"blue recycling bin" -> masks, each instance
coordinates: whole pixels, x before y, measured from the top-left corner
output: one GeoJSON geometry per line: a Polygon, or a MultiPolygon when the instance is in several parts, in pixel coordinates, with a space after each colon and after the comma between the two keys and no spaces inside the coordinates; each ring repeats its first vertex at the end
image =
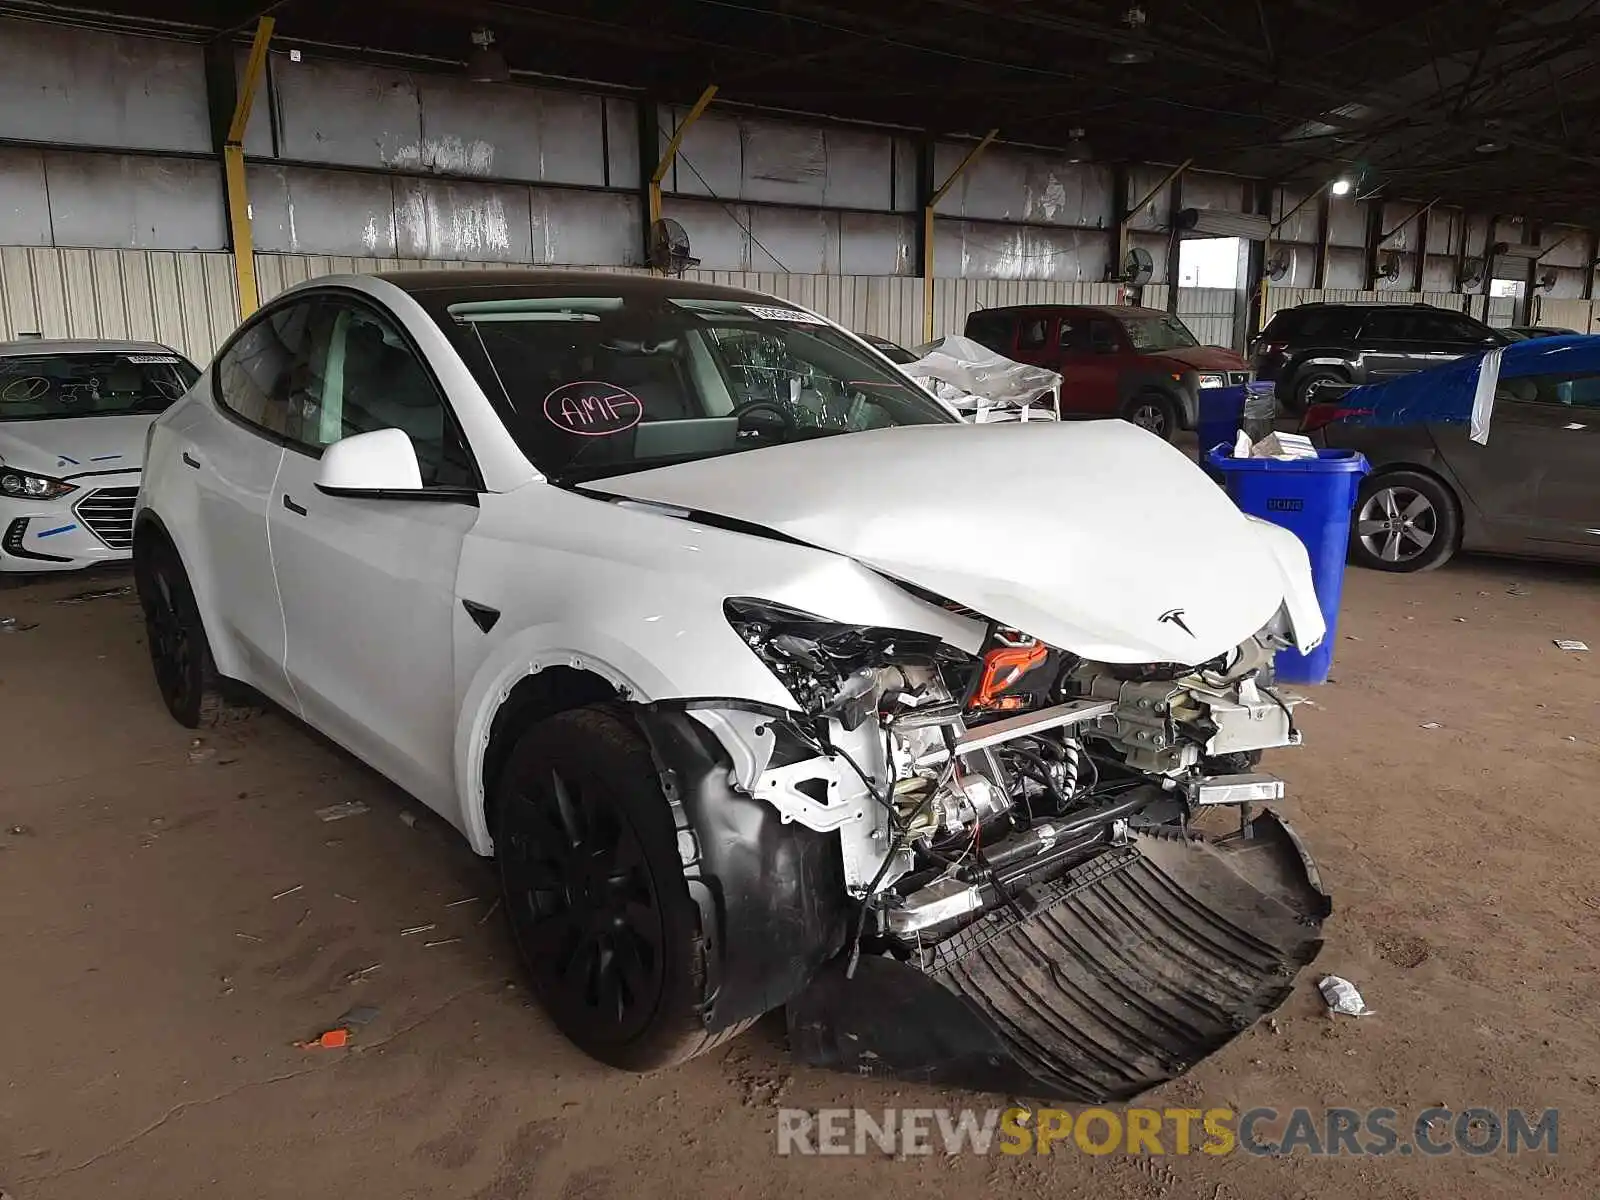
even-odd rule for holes
{"type": "Polygon", "coordinates": [[[1212,448],[1225,443],[1231,450],[1237,431],[1242,427],[1246,388],[1242,386],[1199,389],[1196,429],[1197,435],[1197,451],[1201,467],[1220,482],[1221,477],[1207,465],[1207,452],[1212,448]]]}
{"type": "Polygon", "coordinates": [[[1326,683],[1332,665],[1351,518],[1361,481],[1370,468],[1359,451],[1322,449],[1315,460],[1234,459],[1226,447],[1218,446],[1207,453],[1207,466],[1222,477],[1229,495],[1241,510],[1292,531],[1308,549],[1316,594],[1328,629],[1324,641],[1308,655],[1289,648],[1276,655],[1276,676],[1281,682],[1299,684],[1326,683]]]}

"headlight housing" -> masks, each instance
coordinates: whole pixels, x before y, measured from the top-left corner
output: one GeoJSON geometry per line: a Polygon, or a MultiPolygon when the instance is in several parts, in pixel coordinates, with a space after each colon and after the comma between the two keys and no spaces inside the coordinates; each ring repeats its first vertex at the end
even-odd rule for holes
{"type": "Polygon", "coordinates": [[[0,467],[0,493],[8,497],[41,500],[53,500],[77,490],[76,485],[55,478],[9,468],[0,467]]]}
{"type": "Polygon", "coordinates": [[[838,622],[757,598],[737,597],[724,601],[724,613],[735,632],[765,664],[808,713],[837,715],[846,728],[855,728],[870,710],[855,702],[871,698],[858,687],[848,686],[851,676],[864,669],[905,663],[930,664],[965,662],[966,656],[927,633],[838,622]]]}
{"type": "Polygon", "coordinates": [[[1227,382],[1226,375],[1219,373],[1203,373],[1198,376],[1198,385],[1201,389],[1220,388],[1226,386],[1227,382]]]}

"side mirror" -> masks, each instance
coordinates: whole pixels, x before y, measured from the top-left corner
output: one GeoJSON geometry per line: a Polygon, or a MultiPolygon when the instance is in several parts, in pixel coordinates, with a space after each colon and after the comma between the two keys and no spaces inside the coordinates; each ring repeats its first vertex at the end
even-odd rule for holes
{"type": "Polygon", "coordinates": [[[324,448],[316,487],[325,494],[358,496],[422,490],[422,482],[418,460],[410,437],[399,429],[387,428],[350,436],[324,448]]]}

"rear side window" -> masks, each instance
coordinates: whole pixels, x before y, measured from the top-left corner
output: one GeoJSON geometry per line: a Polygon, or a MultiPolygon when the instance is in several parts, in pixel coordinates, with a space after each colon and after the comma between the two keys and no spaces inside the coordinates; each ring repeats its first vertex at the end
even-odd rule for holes
{"type": "Polygon", "coordinates": [[[278,437],[287,437],[298,433],[298,423],[292,417],[291,396],[305,391],[313,382],[309,377],[309,342],[314,302],[307,301],[274,309],[246,328],[218,359],[215,370],[217,398],[223,406],[244,421],[278,437]]]}
{"type": "Polygon", "coordinates": [[[1265,336],[1272,341],[1343,340],[1352,337],[1359,325],[1359,315],[1351,309],[1337,309],[1299,308],[1280,312],[1265,329],[1265,336]]]}
{"type": "Polygon", "coordinates": [[[1012,318],[1004,314],[979,311],[969,315],[965,328],[965,336],[1001,354],[1007,354],[1011,349],[1012,318]]]}
{"type": "Polygon", "coordinates": [[[1019,350],[1038,350],[1044,347],[1048,338],[1049,322],[1048,318],[1041,316],[1026,316],[1020,322],[1017,345],[1019,350]]]}

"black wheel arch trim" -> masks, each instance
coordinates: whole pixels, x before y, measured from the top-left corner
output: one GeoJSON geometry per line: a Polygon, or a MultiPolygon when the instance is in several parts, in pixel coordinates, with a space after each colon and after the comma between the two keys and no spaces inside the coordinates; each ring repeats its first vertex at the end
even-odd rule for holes
{"type": "Polygon", "coordinates": [[[783,1006],[806,986],[819,968],[843,947],[850,921],[836,837],[783,821],[773,805],[733,790],[729,783],[730,762],[713,734],[677,707],[633,705],[629,709],[647,740],[678,833],[680,857],[690,894],[700,912],[706,967],[702,1012],[707,1030],[717,1031],[783,1006]]]}

